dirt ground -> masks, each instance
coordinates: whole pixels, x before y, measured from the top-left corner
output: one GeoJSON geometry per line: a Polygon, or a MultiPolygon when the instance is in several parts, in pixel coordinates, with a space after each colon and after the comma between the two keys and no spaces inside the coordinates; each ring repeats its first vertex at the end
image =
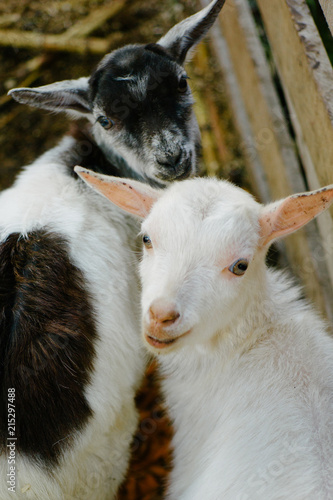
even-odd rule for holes
{"type": "MultiPolygon", "coordinates": [[[[40,154],[56,144],[69,127],[69,120],[63,115],[57,115],[18,104],[6,96],[8,90],[13,87],[44,85],[59,80],[89,75],[104,54],[81,53],[68,51],[46,51],[6,46],[0,46],[0,190],[10,186],[22,166],[30,163],[40,154]]],[[[239,139],[234,128],[222,77],[206,42],[201,44],[188,68],[196,102],[196,110],[203,137],[203,172],[228,178],[240,185],[245,185],[244,162],[239,146],[239,139]]],[[[172,430],[165,413],[155,380],[155,370],[153,365],[148,371],[144,386],[137,398],[141,413],[141,423],[133,443],[133,458],[127,480],[119,496],[119,500],[157,500],[162,497],[165,482],[170,465],[170,453],[169,444],[172,430]]],[[[128,43],[154,42],[177,22],[198,9],[200,5],[194,0],[132,0],[116,15],[88,35],[105,40],[110,37],[110,50],[128,43]]],[[[60,35],[98,8],[111,2],[106,0],[18,0],[0,0],[0,30],[12,29],[35,33],[60,35]]]]}

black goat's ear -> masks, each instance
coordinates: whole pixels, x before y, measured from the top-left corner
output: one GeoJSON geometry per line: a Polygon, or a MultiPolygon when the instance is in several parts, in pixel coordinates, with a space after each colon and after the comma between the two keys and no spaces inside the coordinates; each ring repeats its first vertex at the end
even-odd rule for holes
{"type": "Polygon", "coordinates": [[[76,80],[66,80],[43,86],[34,88],[17,88],[11,90],[7,93],[17,101],[32,106],[56,112],[66,111],[79,116],[86,115],[91,113],[88,95],[89,85],[89,78],[84,77],[76,80]]]}
{"type": "Polygon", "coordinates": [[[176,60],[181,64],[183,64],[186,58],[188,51],[198,43],[206,34],[215,21],[225,2],[225,0],[213,0],[209,5],[197,13],[184,20],[176,25],[164,36],[160,39],[157,43],[167,49],[176,60]]]}

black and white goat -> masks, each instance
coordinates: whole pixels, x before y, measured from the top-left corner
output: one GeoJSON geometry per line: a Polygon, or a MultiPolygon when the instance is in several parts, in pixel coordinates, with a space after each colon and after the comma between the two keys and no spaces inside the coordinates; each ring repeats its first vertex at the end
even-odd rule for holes
{"type": "Polygon", "coordinates": [[[0,195],[0,447],[0,499],[5,500],[14,497],[44,500],[100,500],[113,498],[127,470],[130,443],[137,424],[134,396],[144,371],[144,355],[139,345],[139,305],[137,276],[133,264],[133,248],[130,244],[137,229],[128,217],[92,191],[72,171],[77,162],[97,172],[143,179],[152,184],[161,184],[196,173],[196,153],[199,143],[198,127],[192,109],[192,99],[183,65],[187,53],[209,29],[224,4],[224,0],[214,0],[208,7],[175,26],[156,44],[126,46],[107,55],[90,77],[71,80],[33,89],[16,89],[9,92],[17,101],[54,111],[67,111],[75,117],[85,116],[92,124],[92,135],[84,139],[68,136],[58,145],[23,170],[13,186],[0,195]]]}
{"type": "MultiPolygon", "coordinates": [[[[19,102],[57,112],[66,111],[76,118],[86,117],[91,123],[93,135],[100,151],[113,165],[108,168],[102,167],[103,173],[110,173],[116,168],[121,177],[125,173],[132,177],[140,177],[149,182],[153,180],[160,183],[188,177],[196,172],[197,149],[201,146],[198,126],[192,107],[193,101],[187,81],[188,78],[183,65],[188,52],[210,28],[226,0],[214,0],[206,8],[175,26],[159,42],[145,45],[129,45],[114,51],[104,57],[91,76],[72,80],[67,80],[36,88],[20,88],[11,90],[9,94],[19,102]]],[[[65,154],[69,147],[64,147],[65,154]]]]}

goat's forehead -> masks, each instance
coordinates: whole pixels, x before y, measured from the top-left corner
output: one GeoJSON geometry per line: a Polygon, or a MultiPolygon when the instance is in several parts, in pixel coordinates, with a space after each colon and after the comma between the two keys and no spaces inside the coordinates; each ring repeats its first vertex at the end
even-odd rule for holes
{"type": "Polygon", "coordinates": [[[92,94],[93,99],[97,93],[98,87],[98,95],[103,97],[103,92],[109,97],[112,92],[117,90],[117,83],[119,90],[131,92],[136,92],[138,88],[142,90],[146,90],[148,86],[153,89],[155,81],[157,85],[171,77],[177,78],[184,72],[183,68],[166,53],[163,48],[153,44],[145,46],[141,45],[126,46],[107,55],[101,62],[92,76],[90,81],[92,94]],[[122,86],[118,86],[121,81],[122,86]]]}
{"type": "Polygon", "coordinates": [[[227,181],[219,180],[212,178],[198,178],[172,184],[160,199],[160,203],[164,210],[173,209],[181,210],[186,208],[186,212],[202,219],[216,215],[222,215],[224,211],[228,213],[231,210],[242,207],[250,212],[258,210],[260,206],[248,192],[238,187],[227,181]]]}
{"type": "Polygon", "coordinates": [[[195,179],[178,183],[169,188],[156,204],[143,226],[143,230],[152,231],[162,238],[170,238],[174,235],[179,239],[186,241],[202,238],[203,235],[214,240],[239,241],[240,244],[251,247],[256,245],[258,237],[260,206],[249,193],[225,181],[220,181],[201,179],[195,179]]]}

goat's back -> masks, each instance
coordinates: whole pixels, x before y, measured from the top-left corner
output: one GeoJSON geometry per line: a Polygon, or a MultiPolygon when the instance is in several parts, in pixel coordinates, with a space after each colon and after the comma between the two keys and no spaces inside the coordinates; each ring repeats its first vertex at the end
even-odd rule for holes
{"type": "MultiPolygon", "coordinates": [[[[29,485],[29,498],[64,499],[64,492],[80,499],[103,499],[115,492],[126,470],[131,439],[137,423],[134,394],[143,372],[144,358],[138,338],[138,294],[134,247],[129,246],[137,228],[117,209],[112,207],[70,175],[66,166],[57,161],[57,148],[46,154],[21,174],[14,186],[0,195],[1,341],[1,384],[3,388],[1,403],[2,425],[0,432],[2,455],[0,459],[0,477],[6,477],[8,465],[4,450],[7,443],[7,389],[14,387],[16,395],[16,440],[17,494],[29,485]],[[54,480],[42,471],[51,470],[54,480]]],[[[5,483],[1,482],[0,495],[2,499],[11,498],[5,483]]],[[[67,137],[59,148],[70,145],[72,139],[67,137]]]]}

